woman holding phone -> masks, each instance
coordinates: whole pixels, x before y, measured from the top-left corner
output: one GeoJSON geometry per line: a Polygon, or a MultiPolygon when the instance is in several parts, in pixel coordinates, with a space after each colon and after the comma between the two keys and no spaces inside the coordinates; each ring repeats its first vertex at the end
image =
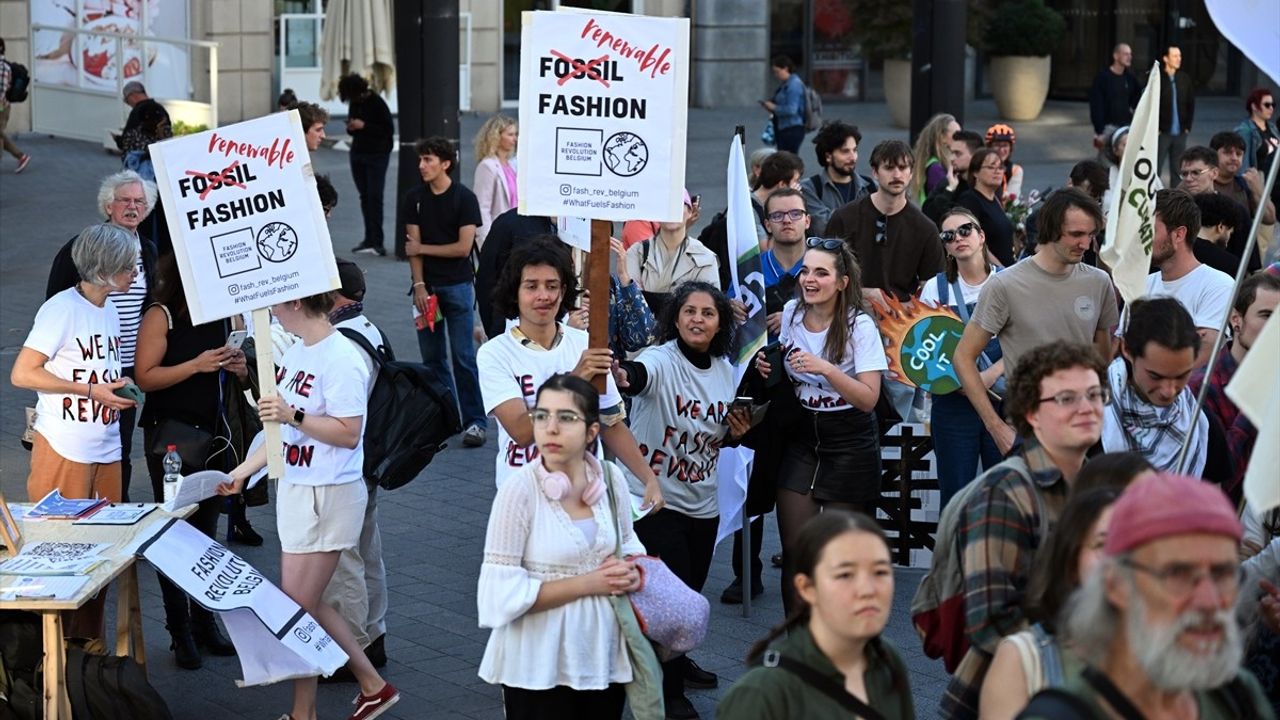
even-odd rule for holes
{"type": "MultiPolygon", "coordinates": [[[[236,465],[238,457],[230,438],[230,429],[222,410],[222,398],[240,390],[228,387],[229,374],[247,382],[248,372],[244,352],[229,347],[227,321],[221,320],[193,326],[175,256],[169,253],[157,262],[155,301],[143,314],[134,369],[139,388],[148,394],[139,422],[143,433],[146,462],[155,501],[163,499],[163,456],[169,443],[179,443],[183,475],[208,469],[226,470],[236,465]],[[194,435],[206,440],[190,442],[194,435]]],[[[184,669],[199,669],[202,665],[200,647],[217,656],[235,655],[235,647],[220,631],[212,613],[188,596],[162,574],[157,574],[165,608],[166,627],[171,636],[177,664],[184,669]]],[[[203,500],[188,521],[207,536],[214,539],[223,498],[216,496],[203,500]]]]}
{"type": "MultiPolygon", "coordinates": [[[[721,445],[735,442],[750,429],[750,408],[734,408],[735,374],[726,356],[732,350],[733,316],[727,296],[706,282],[686,282],[676,288],[659,321],[657,344],[641,352],[634,360],[614,364],[615,381],[620,391],[633,397],[630,427],[649,466],[655,470],[667,506],[635,521],[636,533],[650,553],[656,555],[688,586],[701,593],[711,564],[719,522],[716,471],[721,445]]],[[[693,706],[684,694],[684,687],[715,688],[718,678],[683,655],[663,662],[663,686],[667,717],[686,717],[693,706]]],[[[630,472],[626,473],[632,495],[643,496],[646,486],[630,472]]]]}
{"type": "MultiPolygon", "coordinates": [[[[876,324],[864,310],[859,269],[848,246],[840,239],[809,238],[798,280],[799,297],[784,305],[780,333],[784,368],[773,368],[763,353],[757,355],[756,368],[766,379],[773,372],[785,372],[793,385],[804,419],[789,438],[778,480],[777,514],[784,558],[792,557],[789,551],[805,522],[825,509],[845,509],[873,516],[880,489],[881,466],[875,408],[879,397],[881,373],[888,366],[876,324]]],[[[782,572],[782,594],[788,612],[794,603],[794,569],[788,562],[782,572]]]]}

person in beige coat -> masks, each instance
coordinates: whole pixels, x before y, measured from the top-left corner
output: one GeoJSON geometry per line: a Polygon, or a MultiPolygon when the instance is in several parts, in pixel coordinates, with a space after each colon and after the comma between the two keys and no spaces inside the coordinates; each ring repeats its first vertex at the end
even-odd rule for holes
{"type": "Polygon", "coordinates": [[[472,187],[477,197],[480,207],[482,223],[477,229],[475,239],[477,249],[481,248],[494,219],[518,204],[517,181],[515,154],[518,136],[518,126],[514,119],[500,114],[493,116],[485,122],[475,138],[476,165],[472,187]]]}

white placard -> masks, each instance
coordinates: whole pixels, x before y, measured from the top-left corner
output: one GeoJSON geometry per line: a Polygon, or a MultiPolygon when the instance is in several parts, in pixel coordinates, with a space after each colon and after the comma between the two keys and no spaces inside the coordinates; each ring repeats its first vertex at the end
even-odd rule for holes
{"type": "Polygon", "coordinates": [[[557,233],[560,239],[567,244],[584,252],[591,253],[591,223],[589,219],[576,217],[558,216],[557,221],[557,233]]]}
{"type": "Polygon", "coordinates": [[[330,674],[347,662],[347,656],[315,620],[246,561],[182,520],[175,520],[145,544],[141,553],[154,567],[204,607],[222,614],[245,676],[240,685],[261,685],[298,677],[330,674]]]}
{"type": "Polygon", "coordinates": [[[677,221],[682,219],[688,94],[689,22],[688,18],[659,18],[599,12],[539,11],[522,13],[520,96],[521,141],[518,149],[520,213],[526,215],[587,217],[591,219],[677,221]]]}
{"type": "Polygon", "coordinates": [[[149,146],[193,324],[200,324],[339,288],[340,281],[298,114],[294,109],[149,146]]]}

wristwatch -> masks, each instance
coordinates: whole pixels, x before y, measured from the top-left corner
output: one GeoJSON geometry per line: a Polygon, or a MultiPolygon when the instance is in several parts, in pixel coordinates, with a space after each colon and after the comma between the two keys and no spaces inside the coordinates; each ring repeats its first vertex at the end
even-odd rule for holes
{"type": "Polygon", "coordinates": [[[294,427],[300,427],[305,417],[305,413],[303,409],[299,408],[295,410],[292,423],[294,427]]]}

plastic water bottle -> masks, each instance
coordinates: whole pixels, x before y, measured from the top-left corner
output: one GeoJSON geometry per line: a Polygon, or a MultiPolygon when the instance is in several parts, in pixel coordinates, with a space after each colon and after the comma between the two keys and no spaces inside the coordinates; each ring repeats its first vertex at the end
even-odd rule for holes
{"type": "Polygon", "coordinates": [[[167,451],[162,461],[164,471],[163,480],[163,501],[170,504],[176,495],[178,484],[181,478],[182,461],[174,444],[169,444],[166,449],[167,451]]]}

